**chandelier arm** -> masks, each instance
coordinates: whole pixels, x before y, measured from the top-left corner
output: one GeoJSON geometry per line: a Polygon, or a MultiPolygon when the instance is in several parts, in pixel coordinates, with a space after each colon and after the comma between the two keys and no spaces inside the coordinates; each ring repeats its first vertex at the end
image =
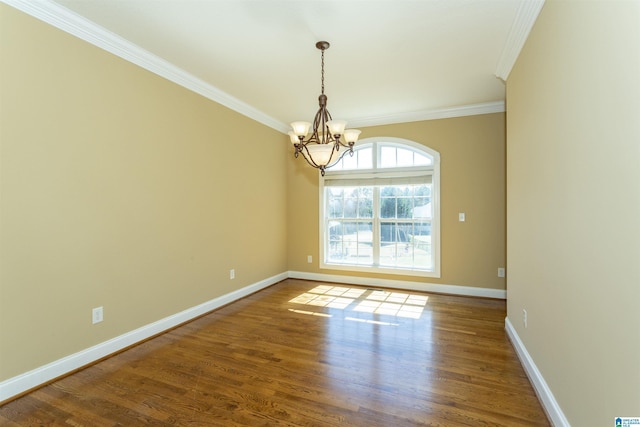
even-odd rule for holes
{"type": "MultiPolygon", "coordinates": [[[[330,113],[326,108],[322,101],[326,102],[326,97],[320,102],[320,107],[315,116],[312,127],[312,132],[309,138],[305,140],[301,138],[301,143],[305,145],[311,142],[322,144],[338,142],[343,146],[347,146],[339,140],[340,139],[331,134],[326,123],[333,118],[330,113]]],[[[319,98],[323,98],[322,94],[319,98]]]]}
{"type": "Polygon", "coordinates": [[[324,111],[326,112],[326,119],[327,119],[323,124],[324,135],[328,135],[326,139],[326,143],[334,142],[335,138],[334,137],[330,132],[328,127],[327,124],[328,121],[332,120],[331,114],[329,112],[325,107],[324,111]]]}
{"type": "Polygon", "coordinates": [[[335,143],[342,147],[352,150],[354,143],[348,143],[342,142],[342,140],[338,138],[339,139],[335,139],[335,143]]]}
{"type": "Polygon", "coordinates": [[[321,105],[314,118],[313,127],[313,132],[312,137],[315,137],[316,143],[325,143],[326,132],[322,132],[322,139],[318,133],[319,130],[324,130],[326,121],[326,109],[321,105]]]}
{"type": "Polygon", "coordinates": [[[337,159],[329,166],[327,167],[330,167],[336,164],[344,158],[347,153],[349,153],[351,157],[353,154],[354,153],[352,147],[348,150],[346,150],[340,155],[339,155],[338,159],[337,159]]]}

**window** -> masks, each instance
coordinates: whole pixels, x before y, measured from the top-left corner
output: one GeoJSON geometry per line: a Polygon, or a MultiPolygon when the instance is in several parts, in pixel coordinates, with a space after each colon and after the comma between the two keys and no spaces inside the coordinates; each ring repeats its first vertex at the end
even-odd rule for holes
{"type": "Polygon", "coordinates": [[[359,142],[352,156],[347,155],[320,178],[320,233],[322,268],[439,277],[439,153],[414,142],[395,138],[369,138],[359,142]]]}

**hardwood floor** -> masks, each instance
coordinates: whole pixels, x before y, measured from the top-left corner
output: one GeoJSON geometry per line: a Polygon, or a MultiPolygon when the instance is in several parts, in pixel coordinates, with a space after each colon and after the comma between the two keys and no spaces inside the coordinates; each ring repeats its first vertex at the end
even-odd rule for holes
{"type": "Polygon", "coordinates": [[[234,303],[0,407],[0,426],[136,426],[140,425],[237,426],[448,426],[550,426],[504,331],[505,301],[390,290],[385,292],[378,289],[289,279],[234,303]]]}

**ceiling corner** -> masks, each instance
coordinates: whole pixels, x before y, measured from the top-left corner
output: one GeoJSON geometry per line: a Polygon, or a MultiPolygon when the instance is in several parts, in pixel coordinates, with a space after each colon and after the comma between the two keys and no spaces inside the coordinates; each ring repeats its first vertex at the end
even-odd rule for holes
{"type": "Polygon", "coordinates": [[[544,0],[524,0],[521,4],[515,16],[514,21],[507,38],[504,47],[497,65],[495,75],[504,81],[506,81],[511,71],[544,4],[544,0]]]}

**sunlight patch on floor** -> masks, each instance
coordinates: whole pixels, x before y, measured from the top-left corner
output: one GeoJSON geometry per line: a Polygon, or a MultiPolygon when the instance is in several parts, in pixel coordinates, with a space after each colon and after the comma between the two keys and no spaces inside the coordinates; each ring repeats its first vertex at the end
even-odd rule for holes
{"type": "Polygon", "coordinates": [[[320,285],[290,300],[289,302],[298,304],[339,309],[344,310],[353,305],[352,311],[416,319],[419,319],[428,301],[428,296],[399,292],[354,288],[340,286],[320,285]]]}

